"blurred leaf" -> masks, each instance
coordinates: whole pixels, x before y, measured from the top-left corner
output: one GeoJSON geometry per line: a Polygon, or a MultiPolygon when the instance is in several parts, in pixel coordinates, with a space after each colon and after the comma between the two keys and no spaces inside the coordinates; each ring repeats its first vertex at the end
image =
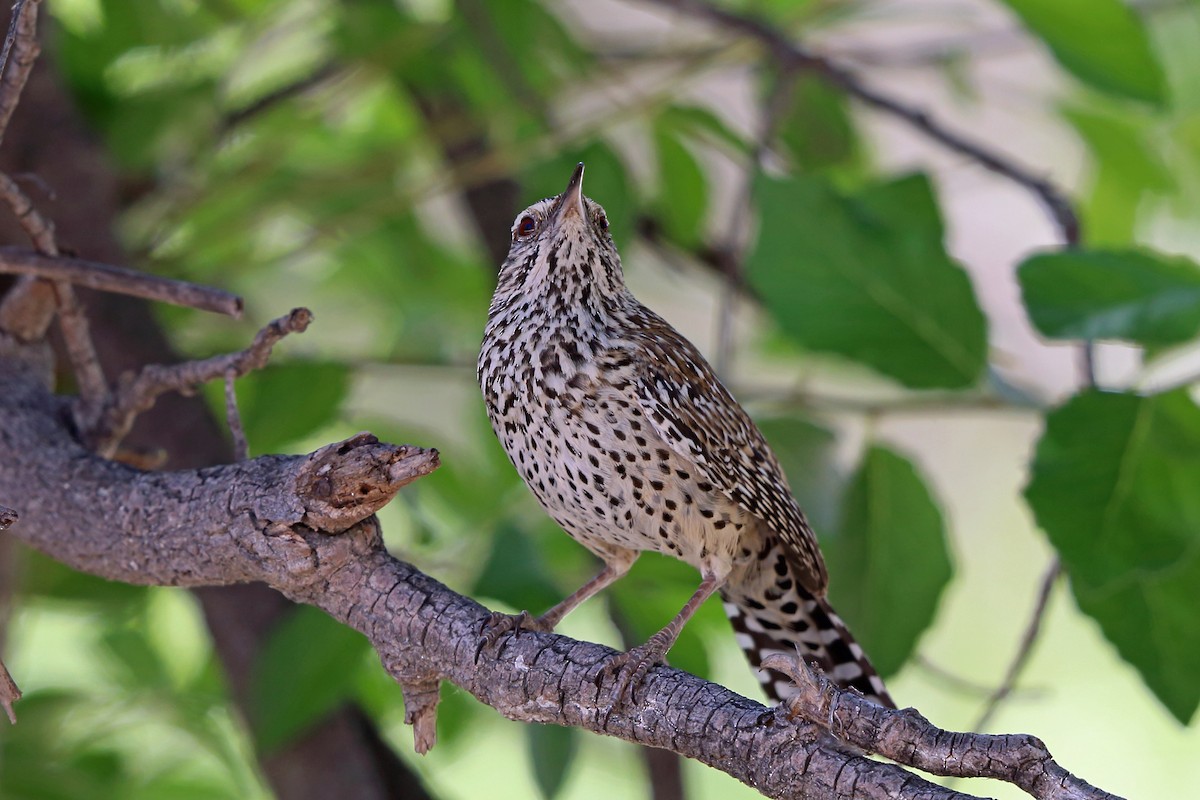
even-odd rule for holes
{"type": "Polygon", "coordinates": [[[978,382],[987,360],[985,323],[964,270],[944,251],[941,219],[928,180],[919,174],[872,186],[850,197],[839,196],[820,178],[760,179],[756,192],[762,227],[748,266],[751,283],[782,328],[806,348],[836,353],[870,366],[912,388],[962,388],[978,382]]]}
{"type": "Polygon", "coordinates": [[[1093,112],[1079,108],[1070,108],[1062,112],[1086,143],[1094,163],[1094,168],[1090,191],[1083,210],[1084,225],[1091,247],[1126,245],[1133,240],[1138,213],[1148,195],[1165,193],[1173,189],[1176,183],[1163,159],[1160,144],[1151,139],[1149,127],[1154,122],[1141,115],[1093,112]]]}
{"type": "Polygon", "coordinates": [[[107,580],[76,571],[34,550],[25,550],[22,556],[21,592],[30,596],[38,595],[59,600],[84,602],[95,607],[104,606],[105,610],[128,611],[145,602],[149,588],[144,586],[135,586],[107,580]]]}
{"type": "Polygon", "coordinates": [[[1151,397],[1089,391],[1078,395],[1048,416],[1025,494],[1038,522],[1062,558],[1081,609],[1095,618],[1125,660],[1137,668],[1147,685],[1178,720],[1186,725],[1200,704],[1200,631],[1195,622],[1197,589],[1200,585],[1200,451],[1200,411],[1183,390],[1151,397]]]}
{"type": "Polygon", "coordinates": [[[741,134],[732,129],[723,118],[708,108],[696,105],[672,105],[662,111],[658,118],[659,124],[676,131],[702,140],[706,139],[726,147],[736,153],[748,154],[750,150],[749,144],[741,134]]]}
{"type": "Polygon", "coordinates": [[[789,111],[780,124],[779,137],[801,170],[811,171],[849,165],[858,157],[858,141],[856,131],[849,113],[845,94],[815,75],[801,74],[796,77],[789,111]]]}
{"type": "Polygon", "coordinates": [[[546,575],[539,552],[531,545],[530,538],[506,522],[501,522],[493,534],[492,551],[471,590],[471,594],[501,600],[516,609],[525,609],[536,617],[566,597],[546,575]]]}
{"type": "Polygon", "coordinates": [[[1018,276],[1030,318],[1044,336],[1067,339],[1125,339],[1147,345],[1170,345],[1192,340],[1200,330],[1200,267],[1185,257],[1170,257],[1141,250],[1115,251],[1071,250],[1036,254],[1019,266],[1018,276]]]}
{"type": "Polygon", "coordinates": [[[759,426],[780,462],[797,501],[817,531],[831,530],[837,521],[847,478],[836,462],[837,437],[833,432],[806,419],[794,418],[757,419],[759,426]]]}
{"type": "Polygon", "coordinates": [[[300,606],[271,633],[256,660],[252,678],[255,732],[259,748],[265,752],[274,751],[299,735],[340,705],[355,689],[357,672],[371,648],[366,639],[356,631],[336,621],[320,610],[310,606],[300,606]]]}
{"type": "Polygon", "coordinates": [[[954,573],[940,507],[911,462],[892,451],[877,445],[869,448],[846,494],[841,524],[836,533],[821,541],[830,573],[831,601],[853,630],[881,676],[894,675],[914,651],[918,640],[934,619],[941,594],[954,573]]]}
{"type": "Polygon", "coordinates": [[[685,244],[694,244],[699,241],[707,207],[708,186],[705,174],[696,159],[688,149],[666,126],[660,123],[654,129],[654,140],[658,166],[658,195],[653,205],[668,233],[674,241],[685,244]]]}
{"type": "Polygon", "coordinates": [[[542,797],[551,800],[559,794],[578,748],[578,731],[574,728],[540,724],[532,724],[524,727],[535,780],[542,797]]]}
{"type": "Polygon", "coordinates": [[[239,406],[248,441],[254,453],[273,453],[331,421],[339,409],[348,387],[348,368],[345,364],[332,362],[288,362],[270,365],[263,370],[254,372],[238,381],[239,406]]]}
{"type": "Polygon", "coordinates": [[[1045,42],[1061,65],[1081,80],[1102,91],[1158,105],[1166,104],[1165,76],[1153,50],[1146,30],[1136,12],[1120,0],[1004,0],[1018,15],[1027,27],[1045,42]]]}

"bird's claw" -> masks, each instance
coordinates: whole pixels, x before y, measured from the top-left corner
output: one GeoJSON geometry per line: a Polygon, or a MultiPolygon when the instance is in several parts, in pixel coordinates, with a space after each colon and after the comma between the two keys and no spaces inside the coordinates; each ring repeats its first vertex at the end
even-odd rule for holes
{"type": "Polygon", "coordinates": [[[614,682],[607,707],[600,709],[606,721],[617,706],[626,701],[637,703],[636,693],[651,668],[666,663],[666,653],[670,644],[661,642],[654,636],[649,641],[642,645],[616,655],[603,666],[597,678],[597,686],[610,676],[614,676],[614,682]]]}
{"type": "Polygon", "coordinates": [[[517,614],[507,614],[500,612],[494,612],[484,621],[477,644],[474,660],[477,664],[484,649],[494,646],[505,634],[511,632],[515,635],[524,630],[532,630],[537,631],[545,629],[525,609],[517,614]]]}

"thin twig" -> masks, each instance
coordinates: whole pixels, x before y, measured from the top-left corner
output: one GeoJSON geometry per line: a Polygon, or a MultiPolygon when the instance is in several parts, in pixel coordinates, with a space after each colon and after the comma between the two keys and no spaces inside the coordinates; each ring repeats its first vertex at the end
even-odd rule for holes
{"type": "Polygon", "coordinates": [[[1000,685],[992,692],[981,714],[972,729],[976,731],[983,731],[991,721],[1000,704],[1013,693],[1017,680],[1027,663],[1039,634],[1044,619],[1052,589],[1060,576],[1062,570],[1060,561],[1055,557],[1043,577],[1033,611],[1017,651],[1000,685]]]}
{"type": "MultiPolygon", "coordinates": [[[[915,666],[929,673],[935,680],[934,687],[980,698],[990,697],[995,691],[995,687],[970,680],[943,667],[924,655],[917,653],[912,660],[915,666]]],[[[1014,689],[1009,696],[1023,695],[1030,696],[1041,694],[1041,690],[1034,689],[1020,690],[1014,689]]]]}
{"type": "Polygon", "coordinates": [[[755,17],[716,7],[702,0],[642,0],[649,3],[701,18],[730,31],[753,38],[768,48],[773,57],[781,66],[809,71],[870,106],[904,121],[944,147],[967,157],[976,163],[1021,185],[1039,198],[1052,216],[1068,246],[1073,246],[1080,241],[1080,223],[1071,202],[1054,184],[987,146],[951,129],[923,110],[869,87],[852,71],[793,42],[770,24],[755,17]]]}
{"type": "Polygon", "coordinates": [[[0,273],[29,275],[59,281],[100,291],[120,294],[223,314],[239,320],[243,312],[242,298],[225,291],[188,282],[165,278],[123,267],[59,255],[52,258],[20,247],[0,246],[0,273]]]}
{"type": "Polygon", "coordinates": [[[170,365],[149,365],[134,373],[126,373],[119,379],[116,394],[102,411],[94,428],[85,432],[85,437],[97,453],[110,457],[139,414],[152,407],[157,397],[169,391],[188,393],[202,384],[232,373],[238,377],[265,366],[275,344],[290,333],[304,332],[312,320],[311,312],[304,308],[297,308],[287,315],[274,320],[259,331],[251,345],[242,351],[206,359],[170,365]]]}
{"type": "Polygon", "coordinates": [[[13,5],[11,21],[0,57],[0,142],[2,140],[19,100],[33,65],[41,51],[36,36],[38,6],[41,0],[16,0],[13,5]],[[9,68],[10,56],[13,66],[9,68]]]}
{"type": "Polygon", "coordinates": [[[779,713],[792,721],[797,717],[825,728],[830,734],[865,751],[877,753],[899,763],[942,776],[966,778],[991,778],[1011,783],[1039,800],[1118,800],[1115,796],[1087,784],[1057,764],[1044,744],[1034,736],[1019,734],[997,735],[952,732],[936,727],[914,709],[893,710],[869,701],[856,692],[836,687],[825,674],[805,663],[801,655],[770,654],[761,666],[790,676],[800,691],[781,706],[779,713]]]}
{"type": "MultiPolygon", "coordinates": [[[[83,405],[83,418],[88,419],[104,402],[108,392],[107,384],[92,341],[87,320],[78,302],[71,283],[55,279],[53,286],[59,320],[65,346],[77,380],[83,405]]],[[[59,254],[53,223],[41,214],[28,196],[7,174],[0,173],[0,196],[11,208],[19,223],[42,256],[53,258],[59,254]]]]}
{"type": "Polygon", "coordinates": [[[13,706],[22,696],[21,691],[11,676],[4,663],[0,659],[0,705],[4,710],[11,724],[16,724],[16,718],[13,706]]]}
{"type": "Polygon", "coordinates": [[[235,461],[242,461],[248,460],[249,456],[248,444],[237,403],[235,384],[237,374],[235,370],[229,368],[224,374],[224,388],[227,424],[231,432],[235,461]]]}

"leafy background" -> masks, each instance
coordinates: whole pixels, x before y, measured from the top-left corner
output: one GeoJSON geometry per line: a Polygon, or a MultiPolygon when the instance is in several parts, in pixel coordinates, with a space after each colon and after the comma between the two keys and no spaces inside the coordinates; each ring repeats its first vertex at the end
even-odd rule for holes
{"type": "MultiPolygon", "coordinates": [[[[594,566],[536,507],[488,432],[472,371],[497,260],[489,253],[519,205],[559,191],[574,161],[587,161],[587,193],[607,207],[633,289],[709,353],[769,436],[826,544],[836,602],[904,702],[948,728],[970,727],[1014,652],[1051,558],[1064,565],[1029,670],[991,728],[1036,732],[1071,770],[1114,792],[1159,797],[1200,785],[1196,717],[1200,688],[1200,413],[1192,396],[1200,318],[1200,241],[1192,213],[1200,186],[1200,6],[1191,2],[1122,3],[1118,0],[956,0],[950,3],[746,0],[736,3],[858,68],[865,80],[912,101],[1070,189],[1083,212],[1083,246],[1069,253],[1033,196],[848,100],[810,74],[796,79],[763,172],[746,170],[759,124],[752,112],[780,78],[756,48],[630,2],[232,0],[48,0],[50,52],[128,185],[121,237],[145,269],[229,288],[248,298],[245,325],[174,309],[158,310],[180,347],[196,356],[241,346],[255,326],[297,304],[314,308],[316,325],[238,389],[253,452],[302,451],[357,430],[440,448],[446,466],[405,492],[382,516],[391,549],[452,586],[498,607],[543,609],[580,583],[594,566]],[[743,182],[754,199],[744,298],[735,300],[713,257],[742,213],[743,182]],[[478,230],[460,192],[512,178],[519,196],[495,229],[478,230]],[[1095,340],[1095,387],[1080,370],[1080,340],[1095,340]]],[[[0,796],[15,798],[268,797],[256,762],[339,704],[354,700],[370,713],[438,796],[584,797],[645,794],[637,753],[618,741],[506,722],[454,687],[445,687],[438,746],[426,759],[413,758],[399,694],[361,638],[306,608],[280,626],[256,667],[254,724],[235,713],[196,605],[186,592],[109,585],[24,552],[9,635],[10,666],[27,691],[17,728],[0,728],[0,796]]],[[[695,587],[692,569],[650,556],[610,592],[569,617],[564,633],[613,643],[653,633],[695,587]]],[[[686,629],[671,662],[751,694],[757,691],[714,604],[686,629]]],[[[687,764],[690,797],[753,796],[724,776],[687,764]]]]}

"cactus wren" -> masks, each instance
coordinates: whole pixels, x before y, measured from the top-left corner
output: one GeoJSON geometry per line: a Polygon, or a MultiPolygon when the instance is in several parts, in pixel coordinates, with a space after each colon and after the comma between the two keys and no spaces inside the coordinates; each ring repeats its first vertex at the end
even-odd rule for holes
{"type": "MultiPolygon", "coordinates": [[[[761,432],[717,378],[699,351],[667,322],[636,300],[624,284],[621,263],[602,207],[582,194],[583,165],[578,165],[564,193],[529,206],[514,222],[510,252],[500,271],[478,362],[478,375],[492,427],[524,481],[556,523],[603,561],[604,568],[581,588],[538,618],[497,614],[485,625],[481,648],[513,629],[552,630],[569,611],[625,574],[643,550],[679,557],[699,570],[702,583],[680,612],[646,643],[614,658],[606,667],[617,672],[616,699],[640,683],[646,672],[663,659],[696,608],[719,591],[739,643],[754,668],[771,652],[802,653],[837,683],[892,706],[883,683],[845,626],[826,601],[827,574],[817,542],[761,432]]],[[[778,700],[788,693],[789,685],[761,676],[766,693],[778,700]]]]}

